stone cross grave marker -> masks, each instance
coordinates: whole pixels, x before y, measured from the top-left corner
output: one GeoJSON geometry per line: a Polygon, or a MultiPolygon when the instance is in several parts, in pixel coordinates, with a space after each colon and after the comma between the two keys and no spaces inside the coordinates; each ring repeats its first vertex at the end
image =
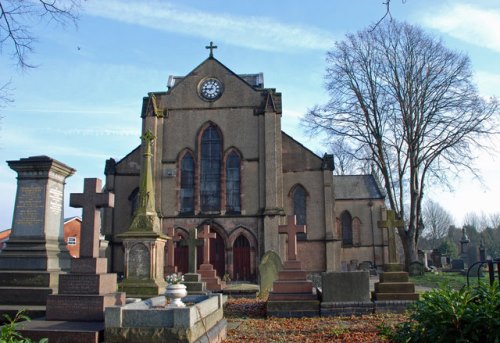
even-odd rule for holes
{"type": "Polygon", "coordinates": [[[70,206],[78,208],[78,207],[82,207],[82,226],[80,250],[80,257],[99,258],[99,239],[101,223],[99,208],[106,207],[114,207],[114,193],[101,193],[102,185],[102,181],[97,178],[85,178],[84,183],[84,193],[74,193],[70,194],[70,206]]]}
{"type": "Polygon", "coordinates": [[[287,260],[292,261],[297,260],[297,233],[306,233],[306,225],[296,225],[296,215],[290,215],[287,217],[288,221],[287,225],[280,225],[278,228],[280,234],[287,234],[288,240],[288,247],[287,260]]]}
{"type": "Polygon", "coordinates": [[[194,227],[189,230],[189,237],[180,243],[188,247],[188,262],[189,264],[188,273],[196,273],[197,261],[197,246],[201,246],[204,242],[198,239],[198,234],[197,229],[198,228],[194,227]]]}
{"type": "Polygon", "coordinates": [[[204,224],[203,227],[203,231],[199,234],[199,238],[203,239],[203,254],[204,252],[203,260],[203,264],[210,264],[210,239],[214,239],[216,238],[216,234],[214,233],[210,233],[210,227],[208,224],[204,224]]]}
{"type": "Polygon", "coordinates": [[[167,230],[167,235],[172,239],[168,239],[166,245],[167,243],[167,259],[168,267],[175,267],[175,263],[174,258],[175,255],[174,250],[174,243],[180,241],[181,237],[175,233],[175,229],[172,227],[168,227],[167,230]]]}
{"type": "Polygon", "coordinates": [[[400,219],[396,219],[395,211],[391,210],[386,210],[386,220],[381,220],[377,222],[378,228],[388,228],[388,243],[389,263],[397,263],[396,252],[396,245],[394,229],[400,227],[404,226],[404,221],[400,219]]]}

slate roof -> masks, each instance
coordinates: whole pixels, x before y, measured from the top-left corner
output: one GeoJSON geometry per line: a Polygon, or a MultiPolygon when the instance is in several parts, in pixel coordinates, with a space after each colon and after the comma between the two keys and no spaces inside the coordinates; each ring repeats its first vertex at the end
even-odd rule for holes
{"type": "Polygon", "coordinates": [[[372,199],[385,199],[385,194],[373,175],[369,174],[367,175],[334,175],[333,182],[334,180],[335,194],[336,201],[337,200],[372,199]]]}

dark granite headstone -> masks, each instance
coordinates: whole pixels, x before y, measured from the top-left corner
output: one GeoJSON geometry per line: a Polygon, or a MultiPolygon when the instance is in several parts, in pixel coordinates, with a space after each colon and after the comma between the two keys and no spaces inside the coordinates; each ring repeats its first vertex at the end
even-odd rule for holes
{"type": "Polygon", "coordinates": [[[459,259],[455,259],[451,261],[451,269],[459,271],[460,270],[464,270],[465,266],[465,264],[463,260],[459,259]]]}

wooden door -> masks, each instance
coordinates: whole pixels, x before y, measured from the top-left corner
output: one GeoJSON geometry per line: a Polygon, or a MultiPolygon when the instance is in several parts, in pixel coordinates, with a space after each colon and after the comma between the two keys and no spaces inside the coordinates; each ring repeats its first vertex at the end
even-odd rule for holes
{"type": "Polygon", "coordinates": [[[250,245],[247,239],[241,234],[236,240],[234,244],[233,251],[233,279],[237,281],[250,281],[251,277],[250,264],[250,245]]]}

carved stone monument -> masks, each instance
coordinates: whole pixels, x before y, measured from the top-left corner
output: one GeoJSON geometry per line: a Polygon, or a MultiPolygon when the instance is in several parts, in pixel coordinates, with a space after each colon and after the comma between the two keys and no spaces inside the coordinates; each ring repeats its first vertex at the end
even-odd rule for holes
{"type": "Polygon", "coordinates": [[[175,264],[175,243],[180,241],[182,236],[176,235],[175,230],[173,227],[169,227],[168,229],[167,227],[167,236],[171,237],[171,239],[167,240],[166,245],[166,258],[165,275],[169,275],[175,273],[177,273],[177,267],[175,264]]]}
{"type": "Polygon", "coordinates": [[[164,256],[165,242],[169,237],[162,233],[158,216],[155,206],[155,196],[151,161],[152,155],[152,145],[156,137],[148,130],[142,135],[143,155],[143,162],[141,167],[138,206],[128,231],[118,236],[123,239],[125,253],[125,279],[119,284],[120,290],[125,291],[129,297],[150,298],[165,293],[166,285],[164,277],[164,256]]]}
{"type": "Polygon", "coordinates": [[[206,283],[207,289],[211,291],[221,291],[225,286],[225,282],[220,279],[216,274],[216,270],[212,267],[214,266],[210,263],[210,239],[216,239],[216,234],[210,232],[210,228],[208,224],[203,224],[202,232],[197,236],[203,240],[203,262],[200,266],[198,272],[201,276],[201,280],[206,283]]]}
{"type": "Polygon", "coordinates": [[[307,280],[307,272],[302,269],[301,263],[297,258],[297,233],[306,233],[306,229],[305,225],[296,225],[296,216],[288,216],[288,224],[279,226],[279,233],[288,235],[287,252],[287,260],[283,263],[283,268],[278,274],[278,278],[273,284],[273,288],[269,295],[267,306],[267,311],[268,315],[280,317],[291,317],[314,316],[319,315],[319,301],[314,289],[312,281],[307,280]]]}
{"type": "Polygon", "coordinates": [[[202,245],[204,242],[198,239],[198,232],[196,227],[194,227],[189,230],[189,235],[187,239],[180,241],[180,243],[188,247],[188,272],[184,276],[184,283],[189,295],[207,294],[206,282],[201,280],[201,275],[196,271],[197,259],[197,247],[202,245]]]}
{"type": "Polygon", "coordinates": [[[80,253],[80,258],[71,259],[71,273],[60,275],[58,294],[49,295],[47,299],[46,314],[46,320],[39,320],[30,322],[19,329],[24,336],[37,340],[43,337],[55,342],[96,342],[103,338],[104,326],[104,311],[106,307],[115,306],[121,306],[125,304],[125,294],[116,292],[117,286],[117,274],[107,274],[107,259],[99,257],[100,208],[107,207],[113,207],[115,196],[111,193],[101,193],[101,180],[94,178],[86,178],[84,182],[84,193],[77,194],[73,193],[70,197],[70,206],[83,208],[80,253]]]}
{"type": "Polygon", "coordinates": [[[31,317],[44,315],[47,295],[57,292],[59,274],[69,269],[71,258],[65,246],[63,231],[63,207],[64,187],[66,178],[74,174],[74,169],[58,161],[46,156],[35,156],[7,162],[10,168],[17,172],[17,190],[11,235],[6,247],[0,254],[0,313],[14,312],[21,307],[26,308],[31,317]]]}
{"type": "Polygon", "coordinates": [[[396,219],[395,211],[391,210],[384,210],[382,214],[382,218],[386,218],[377,222],[377,226],[382,229],[387,227],[388,235],[388,262],[385,263],[384,268],[385,271],[402,271],[401,265],[397,263],[397,256],[395,234],[395,229],[404,225],[404,222],[400,219],[396,219]]]}

